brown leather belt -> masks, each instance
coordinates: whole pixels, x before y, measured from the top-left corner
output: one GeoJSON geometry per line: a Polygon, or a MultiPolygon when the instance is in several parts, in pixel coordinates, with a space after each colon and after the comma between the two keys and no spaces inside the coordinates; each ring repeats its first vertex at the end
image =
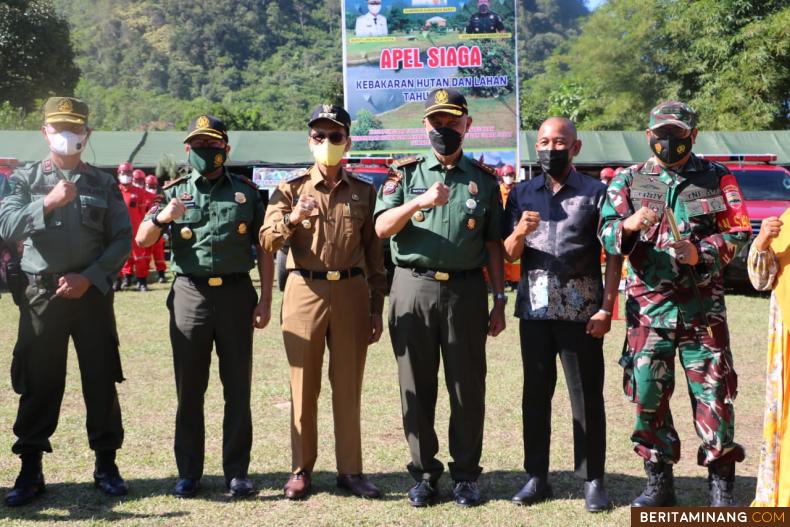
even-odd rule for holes
{"type": "Polygon", "coordinates": [[[342,279],[346,279],[363,274],[363,269],[356,267],[348,270],[334,271],[314,271],[302,269],[293,269],[289,271],[298,274],[306,278],[333,281],[337,281],[342,279]]]}

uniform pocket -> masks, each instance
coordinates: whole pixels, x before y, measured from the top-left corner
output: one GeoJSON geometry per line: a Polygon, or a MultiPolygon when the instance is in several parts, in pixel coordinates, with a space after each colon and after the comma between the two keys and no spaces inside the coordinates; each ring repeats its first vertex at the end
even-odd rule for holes
{"type": "Polygon", "coordinates": [[[81,208],[82,224],[88,228],[100,231],[104,231],[104,220],[108,206],[106,200],[101,197],[86,195],[80,195],[81,208]]]}

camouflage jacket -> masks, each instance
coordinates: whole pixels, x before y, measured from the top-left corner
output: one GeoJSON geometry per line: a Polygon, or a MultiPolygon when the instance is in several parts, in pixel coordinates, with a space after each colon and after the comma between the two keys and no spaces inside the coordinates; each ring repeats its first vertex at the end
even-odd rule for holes
{"type": "Polygon", "coordinates": [[[702,309],[706,312],[711,324],[726,322],[726,314],[724,300],[723,269],[750,238],[750,224],[741,192],[736,180],[725,166],[692,156],[678,173],[663,168],[652,159],[641,165],[635,165],[617,175],[610,184],[602,209],[598,235],[606,251],[611,254],[628,256],[628,265],[626,316],[629,327],[645,326],[675,330],[680,322],[686,326],[703,327],[702,309]],[[689,271],[677,263],[670,245],[674,240],[664,209],[672,207],[682,237],[695,243],[701,261],[694,268],[702,299],[701,303],[695,298],[689,271]],[[642,206],[650,207],[659,215],[660,221],[648,230],[628,235],[623,231],[622,222],[642,206]]]}

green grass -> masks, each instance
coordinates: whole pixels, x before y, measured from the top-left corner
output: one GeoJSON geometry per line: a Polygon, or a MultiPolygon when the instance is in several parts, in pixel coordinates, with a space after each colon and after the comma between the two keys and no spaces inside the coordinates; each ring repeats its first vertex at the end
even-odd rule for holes
{"type": "MultiPolygon", "coordinates": [[[[84,425],[84,409],[74,351],[70,351],[67,386],[59,427],[52,439],[54,452],[43,460],[49,491],[33,505],[18,509],[0,508],[0,524],[193,525],[588,525],[628,525],[628,502],[642,490],[642,467],[628,440],[634,409],[621,394],[621,371],[617,364],[624,333],[623,322],[617,322],[606,342],[606,397],[608,417],[607,483],[617,509],[607,514],[591,515],[583,511],[582,483],[573,477],[572,426],[566,389],[560,373],[554,404],[554,424],[550,476],[557,499],[531,508],[517,508],[507,500],[523,484],[520,399],[522,374],[516,320],[509,316],[507,331],[489,343],[486,428],[480,484],[488,501],[480,507],[462,511],[451,503],[449,477],[441,480],[442,503],[427,510],[411,509],[404,495],[411,482],[404,469],[409,454],[402,433],[396,369],[387,333],[369,352],[363,400],[363,439],[365,470],[384,492],[382,501],[361,501],[335,489],[333,439],[329,384],[325,377],[320,405],[320,447],[314,482],[315,493],[303,503],[283,500],[281,489],[290,467],[288,368],[277,323],[281,296],[275,293],[273,324],[256,334],[252,402],[255,432],[250,472],[260,491],[257,498],[232,502],[225,493],[220,460],[222,400],[215,359],[206,400],[207,426],[207,455],[203,491],[196,500],[180,500],[170,496],[176,473],[172,450],[175,396],[165,303],[168,286],[154,285],[148,294],[132,292],[117,295],[116,307],[126,381],[119,388],[127,439],[117,458],[132,491],[123,499],[108,499],[92,488],[93,453],[88,449],[84,425]]],[[[764,297],[732,295],[728,301],[736,365],[740,376],[740,394],[737,401],[737,438],[747,449],[747,460],[739,466],[736,494],[742,504],[753,497],[762,418],[767,301],[764,297]]],[[[0,339],[4,352],[0,357],[0,397],[0,434],[4,454],[0,455],[0,493],[13,484],[19,461],[10,451],[17,402],[8,374],[18,315],[9,295],[0,298],[0,339]]],[[[707,500],[704,469],[695,465],[697,442],[690,419],[689,402],[681,377],[672,403],[683,444],[683,457],[675,472],[681,505],[703,505],[707,500]]],[[[447,461],[448,400],[442,387],[437,408],[437,429],[441,443],[440,459],[447,461]]]]}

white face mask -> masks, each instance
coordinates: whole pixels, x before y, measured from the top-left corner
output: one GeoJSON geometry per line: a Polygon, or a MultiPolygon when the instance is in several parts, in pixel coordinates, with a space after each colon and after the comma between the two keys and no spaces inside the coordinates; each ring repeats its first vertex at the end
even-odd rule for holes
{"type": "Polygon", "coordinates": [[[381,5],[379,4],[369,4],[368,7],[370,13],[374,15],[374,16],[379,14],[381,10],[381,5]]]}
{"type": "Polygon", "coordinates": [[[509,185],[513,183],[513,177],[511,176],[503,176],[503,182],[507,185],[509,185]]]}
{"type": "Polygon", "coordinates": [[[79,135],[69,131],[57,132],[52,133],[47,130],[47,136],[49,140],[49,146],[51,151],[55,154],[69,156],[80,153],[86,145],[87,133],[79,135]]]}
{"type": "Polygon", "coordinates": [[[132,181],[132,177],[128,175],[119,175],[118,177],[119,183],[125,185],[129,185],[132,181]]]}

